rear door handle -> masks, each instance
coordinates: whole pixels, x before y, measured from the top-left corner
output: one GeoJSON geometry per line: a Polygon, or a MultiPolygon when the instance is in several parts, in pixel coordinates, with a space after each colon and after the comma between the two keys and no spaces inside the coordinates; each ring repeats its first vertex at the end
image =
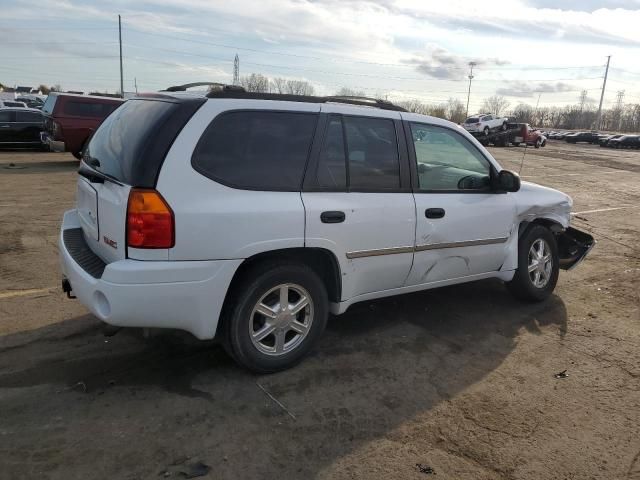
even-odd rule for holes
{"type": "Polygon", "coordinates": [[[345,218],[345,213],[341,211],[326,211],[321,213],[320,218],[322,223],[340,223],[344,222],[345,218]]]}
{"type": "Polygon", "coordinates": [[[445,215],[445,210],[441,208],[430,208],[425,210],[425,214],[426,218],[434,219],[443,218],[445,215]]]}

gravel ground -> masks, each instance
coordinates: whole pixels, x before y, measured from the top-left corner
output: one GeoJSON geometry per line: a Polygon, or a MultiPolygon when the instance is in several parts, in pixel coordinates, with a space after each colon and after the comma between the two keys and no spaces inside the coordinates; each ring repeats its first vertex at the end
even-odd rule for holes
{"type": "Polygon", "coordinates": [[[105,337],[103,326],[76,301],[68,300],[60,293],[56,239],[62,212],[74,204],[76,163],[70,155],[29,152],[0,152],[0,479],[106,479],[184,478],[184,473],[204,474],[211,479],[640,479],[640,153],[552,142],[544,149],[505,148],[492,151],[505,167],[521,172],[522,178],[563,190],[574,197],[575,227],[590,230],[599,242],[586,261],[572,272],[562,272],[555,295],[544,304],[526,305],[513,300],[498,281],[485,281],[355,305],[344,316],[332,318],[318,350],[300,366],[279,374],[258,377],[239,368],[213,342],[199,342],[180,332],[153,333],[148,339],[135,329],[105,337]],[[553,377],[566,370],[567,378],[553,377]]]}

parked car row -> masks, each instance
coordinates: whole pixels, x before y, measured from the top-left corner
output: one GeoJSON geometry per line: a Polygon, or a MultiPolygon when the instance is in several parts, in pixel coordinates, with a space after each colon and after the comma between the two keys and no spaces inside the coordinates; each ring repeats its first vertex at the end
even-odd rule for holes
{"type": "Polygon", "coordinates": [[[640,135],[624,135],[618,134],[616,135],[606,135],[601,137],[598,143],[601,147],[616,148],[633,148],[640,149],[640,135]]]}
{"type": "Polygon", "coordinates": [[[34,105],[41,101],[38,97],[19,97],[14,101],[0,101],[0,145],[8,147],[42,148],[58,152],[68,151],[79,159],[89,137],[107,116],[124,101],[118,98],[78,95],[73,94],[51,93],[38,109],[30,107],[29,102],[34,105]]]}

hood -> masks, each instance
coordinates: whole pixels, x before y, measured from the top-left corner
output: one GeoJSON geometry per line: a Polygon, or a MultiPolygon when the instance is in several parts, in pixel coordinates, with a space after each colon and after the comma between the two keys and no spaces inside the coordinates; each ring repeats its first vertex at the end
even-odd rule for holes
{"type": "Polygon", "coordinates": [[[519,222],[524,221],[532,221],[537,218],[546,218],[554,221],[560,224],[566,229],[570,223],[570,214],[573,203],[571,197],[557,190],[532,183],[522,181],[521,188],[516,195],[516,205],[519,222]]]}

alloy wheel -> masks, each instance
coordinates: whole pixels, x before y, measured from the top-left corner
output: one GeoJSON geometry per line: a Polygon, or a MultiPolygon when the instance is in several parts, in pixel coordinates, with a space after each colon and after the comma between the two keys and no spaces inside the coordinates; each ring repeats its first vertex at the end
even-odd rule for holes
{"type": "Polygon", "coordinates": [[[252,311],[249,326],[249,332],[251,340],[256,349],[265,354],[275,356],[283,355],[290,352],[300,345],[307,336],[311,328],[314,316],[314,310],[312,298],[304,288],[296,284],[289,283],[278,285],[271,289],[259,299],[252,311]]]}
{"type": "Polygon", "coordinates": [[[531,282],[537,288],[544,289],[550,280],[553,268],[553,260],[550,247],[544,239],[539,238],[534,241],[530,248],[528,256],[528,271],[531,282]]]}

